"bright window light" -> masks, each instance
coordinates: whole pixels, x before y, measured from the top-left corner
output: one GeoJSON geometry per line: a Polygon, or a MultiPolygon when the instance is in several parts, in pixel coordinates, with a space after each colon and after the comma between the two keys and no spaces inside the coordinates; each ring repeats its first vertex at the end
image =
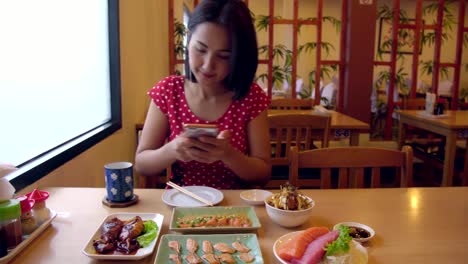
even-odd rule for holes
{"type": "Polygon", "coordinates": [[[103,124],[111,119],[110,73],[109,64],[108,0],[83,0],[77,1],[55,0],[17,0],[15,1],[0,1],[0,120],[1,124],[0,135],[0,163],[10,163],[18,166],[74,138],[103,124]]]}

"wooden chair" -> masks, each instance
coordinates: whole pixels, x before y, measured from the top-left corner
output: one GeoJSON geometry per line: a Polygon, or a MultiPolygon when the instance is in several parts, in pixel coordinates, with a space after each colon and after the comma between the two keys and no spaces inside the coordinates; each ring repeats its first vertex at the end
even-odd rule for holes
{"type": "Polygon", "coordinates": [[[381,148],[361,147],[355,146],[353,147],[325,148],[301,151],[296,147],[291,148],[290,161],[290,183],[298,187],[309,187],[332,188],[332,169],[338,169],[338,188],[345,188],[349,187],[349,183],[352,179],[356,187],[360,188],[364,187],[364,174],[365,168],[371,168],[371,187],[381,187],[380,168],[394,167],[399,169],[397,172],[401,175],[400,187],[412,186],[413,153],[411,146],[404,146],[401,151],[381,148]],[[318,179],[303,179],[299,177],[299,169],[312,168],[320,170],[320,174],[318,179]]]}
{"type": "Polygon", "coordinates": [[[279,99],[274,99],[272,100],[270,105],[270,109],[277,109],[296,110],[303,110],[312,109],[313,107],[313,100],[311,99],[298,99],[286,98],[283,98],[279,99]]]}
{"type": "Polygon", "coordinates": [[[265,187],[268,188],[277,188],[288,180],[289,168],[289,153],[291,146],[296,146],[303,150],[309,149],[318,147],[314,144],[314,140],[320,142],[320,147],[328,147],[330,131],[330,124],[331,120],[330,116],[307,114],[280,114],[276,115],[270,115],[268,118],[270,129],[270,138],[272,153],[271,161],[272,167],[272,178],[265,187]]]}

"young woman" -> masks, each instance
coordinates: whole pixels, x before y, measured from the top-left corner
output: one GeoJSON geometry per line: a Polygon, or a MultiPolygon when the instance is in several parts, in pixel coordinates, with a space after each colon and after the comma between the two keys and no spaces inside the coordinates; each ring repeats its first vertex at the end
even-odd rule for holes
{"type": "Polygon", "coordinates": [[[270,101],[258,85],[253,82],[258,62],[258,56],[256,35],[250,11],[241,0],[204,0],[194,9],[188,24],[188,43],[185,66],[186,76],[170,76],[163,79],[148,92],[152,100],[148,112],[136,154],[136,168],[139,173],[146,176],[159,175],[167,166],[172,166],[171,180],[181,185],[202,185],[222,189],[239,189],[253,184],[262,185],[268,181],[271,173],[269,136],[266,110],[270,101]],[[183,125],[188,123],[205,124],[216,124],[220,132],[217,137],[203,136],[196,138],[189,138],[184,135],[183,125]]]}

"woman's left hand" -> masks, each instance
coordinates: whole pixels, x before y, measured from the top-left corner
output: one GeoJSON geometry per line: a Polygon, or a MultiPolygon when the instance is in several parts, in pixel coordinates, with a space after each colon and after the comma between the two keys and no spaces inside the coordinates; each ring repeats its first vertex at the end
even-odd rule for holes
{"type": "Polygon", "coordinates": [[[190,152],[195,161],[206,163],[212,163],[222,159],[233,149],[230,143],[231,134],[229,130],[225,130],[220,132],[216,138],[207,136],[203,136],[197,139],[193,147],[190,152]]]}

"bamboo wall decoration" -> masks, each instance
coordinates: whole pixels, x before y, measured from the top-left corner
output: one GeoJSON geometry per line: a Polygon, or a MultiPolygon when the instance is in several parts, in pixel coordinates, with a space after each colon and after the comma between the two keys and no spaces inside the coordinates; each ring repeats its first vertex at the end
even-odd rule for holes
{"type": "Polygon", "coordinates": [[[458,0],[459,7],[458,24],[456,38],[456,51],[455,62],[441,62],[441,53],[443,30],[445,0],[438,0],[437,19],[435,24],[422,24],[423,0],[416,0],[415,24],[404,23],[400,23],[400,0],[394,0],[393,5],[393,25],[391,49],[391,57],[390,61],[374,61],[374,65],[379,66],[388,66],[390,69],[390,74],[387,101],[387,113],[385,131],[385,139],[392,139],[393,112],[395,107],[393,95],[395,87],[396,73],[396,66],[398,51],[398,30],[403,29],[414,30],[414,37],[413,54],[411,71],[412,75],[409,97],[415,98],[417,89],[418,79],[419,53],[421,42],[421,30],[431,30],[435,31],[434,55],[432,77],[432,84],[433,92],[438,94],[440,69],[454,68],[452,98],[450,107],[454,110],[458,109],[460,76],[461,73],[464,32],[468,32],[468,28],[464,25],[466,4],[466,0],[458,0]]]}
{"type": "MultiPolygon", "coordinates": [[[[296,90],[298,50],[298,28],[302,25],[311,25],[317,27],[317,33],[315,37],[317,41],[316,50],[316,57],[315,84],[313,91],[315,94],[315,99],[314,104],[320,104],[320,87],[321,67],[328,65],[338,65],[338,77],[339,81],[337,95],[337,110],[343,109],[343,97],[345,58],[345,43],[347,31],[347,27],[342,25],[340,31],[340,35],[339,60],[322,60],[322,43],[323,5],[323,0],[317,0],[317,17],[311,20],[307,19],[302,19],[298,17],[299,4],[299,0],[293,0],[293,15],[292,19],[275,18],[275,0],[269,0],[269,8],[268,14],[269,18],[268,25],[268,46],[269,46],[267,59],[259,59],[259,64],[267,65],[267,76],[268,96],[272,98],[273,82],[273,67],[274,27],[276,25],[293,25],[291,77],[291,97],[296,98],[296,90]]],[[[171,74],[175,72],[175,67],[179,64],[184,64],[184,59],[178,59],[174,51],[174,0],[169,0],[169,46],[170,48],[169,57],[170,55],[169,64],[171,74]]],[[[346,21],[347,11],[347,0],[341,0],[341,21],[346,21]]],[[[195,7],[200,1],[194,0],[195,7]]],[[[248,6],[249,0],[243,0],[248,6]]]]}

